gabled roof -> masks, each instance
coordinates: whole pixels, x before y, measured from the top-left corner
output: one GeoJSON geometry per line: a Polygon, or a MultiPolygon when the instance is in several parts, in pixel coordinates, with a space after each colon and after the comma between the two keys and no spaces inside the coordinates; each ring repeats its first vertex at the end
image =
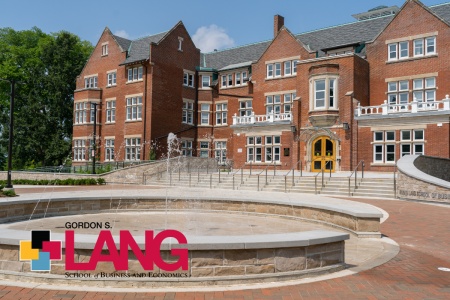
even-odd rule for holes
{"type": "Polygon", "coordinates": [[[124,65],[147,60],[150,55],[150,43],[158,43],[166,35],[168,31],[164,32],[138,39],[131,41],[131,42],[128,48],[128,55],[125,61],[119,65],[124,65]]]}
{"type": "Polygon", "coordinates": [[[121,52],[123,52],[127,51],[132,41],[118,36],[116,35],[111,35],[114,40],[115,40],[119,47],[120,49],[121,47],[121,52]]]}
{"type": "MultiPolygon", "coordinates": [[[[313,51],[317,51],[319,57],[324,56],[324,52],[320,50],[336,46],[363,42],[369,42],[375,38],[395,16],[390,15],[366,20],[353,22],[298,34],[294,36],[313,51]]],[[[205,68],[220,69],[232,64],[237,64],[257,60],[273,40],[268,40],[260,42],[218,51],[207,53],[202,53],[200,57],[200,66],[205,68]]],[[[428,7],[429,11],[447,22],[450,21],[450,2],[428,7]]]]}

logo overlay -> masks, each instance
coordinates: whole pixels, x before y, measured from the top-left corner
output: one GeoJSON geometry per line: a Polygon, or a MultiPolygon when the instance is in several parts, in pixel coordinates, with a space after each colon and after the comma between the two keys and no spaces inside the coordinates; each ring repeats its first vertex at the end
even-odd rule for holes
{"type": "Polygon", "coordinates": [[[20,241],[20,261],[26,260],[31,261],[31,271],[50,271],[51,264],[50,261],[53,260],[62,260],[62,245],[61,241],[51,241],[51,230],[31,230],[31,241],[20,241]]]}

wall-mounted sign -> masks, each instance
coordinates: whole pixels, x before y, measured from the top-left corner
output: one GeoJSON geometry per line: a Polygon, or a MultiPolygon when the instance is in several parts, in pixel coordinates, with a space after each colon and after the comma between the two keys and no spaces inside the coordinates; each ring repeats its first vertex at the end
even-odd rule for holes
{"type": "Polygon", "coordinates": [[[238,153],[242,153],[242,148],[238,148],[238,153]]]}
{"type": "Polygon", "coordinates": [[[284,156],[289,156],[290,154],[290,148],[284,148],[284,156]]]}

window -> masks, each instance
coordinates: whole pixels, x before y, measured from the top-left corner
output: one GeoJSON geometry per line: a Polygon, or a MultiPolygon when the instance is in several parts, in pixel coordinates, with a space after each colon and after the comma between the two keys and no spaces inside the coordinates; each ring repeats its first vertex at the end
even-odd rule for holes
{"type": "Polygon", "coordinates": [[[413,40],[414,48],[414,56],[423,56],[423,39],[413,40]]]}
{"type": "Polygon", "coordinates": [[[201,104],[201,125],[209,125],[209,114],[210,116],[209,109],[210,105],[208,104],[201,104]]]}
{"type": "Polygon", "coordinates": [[[388,47],[388,52],[389,50],[388,56],[388,60],[396,60],[397,58],[397,44],[389,44],[388,47]]]}
{"type": "Polygon", "coordinates": [[[408,58],[409,56],[409,42],[403,42],[399,43],[399,57],[400,59],[404,58],[408,58]]]}
{"type": "Polygon", "coordinates": [[[84,161],[85,159],[85,140],[74,140],[74,145],[73,149],[74,153],[73,160],[76,161],[84,161]]]}
{"type": "Polygon", "coordinates": [[[281,142],[281,137],[279,136],[274,136],[273,139],[273,143],[276,144],[280,144],[281,142]]]}
{"type": "Polygon", "coordinates": [[[436,37],[430,37],[425,39],[426,55],[435,54],[436,52],[436,46],[435,48],[436,41],[436,37]]]}
{"type": "Polygon", "coordinates": [[[193,104],[194,103],[185,101],[183,102],[182,119],[182,123],[191,124],[193,124],[193,104]]]}
{"type": "Polygon", "coordinates": [[[97,76],[94,77],[86,78],[85,79],[85,88],[97,88],[97,76]]]}
{"type": "Polygon", "coordinates": [[[210,82],[210,76],[202,76],[202,88],[209,88],[210,82]]]}
{"type": "Polygon", "coordinates": [[[261,162],[262,158],[262,148],[260,147],[255,147],[255,162],[261,162]]]}
{"type": "Polygon", "coordinates": [[[115,100],[106,102],[106,122],[115,122],[115,100]]]}
{"type": "Polygon", "coordinates": [[[129,68],[128,71],[128,81],[133,81],[142,80],[143,78],[143,67],[138,67],[134,68],[129,68]]]}
{"type": "Polygon", "coordinates": [[[224,164],[226,161],[226,152],[227,154],[226,145],[226,141],[216,141],[215,144],[215,158],[219,160],[217,161],[222,164],[224,164]]]}
{"type": "Polygon", "coordinates": [[[241,85],[241,73],[235,73],[235,85],[241,85]]]}
{"type": "Polygon", "coordinates": [[[181,142],[181,145],[182,155],[185,156],[191,157],[192,155],[192,141],[187,141],[185,140],[181,142]]]}
{"type": "Polygon", "coordinates": [[[226,87],[227,85],[227,76],[226,75],[222,75],[222,87],[226,87]]]}
{"type": "Polygon", "coordinates": [[[297,66],[298,60],[293,60],[295,61],[292,61],[293,74],[297,74],[297,66]]]}
{"type": "Polygon", "coordinates": [[[105,160],[108,161],[114,161],[114,139],[105,139],[105,160]]]}
{"type": "Polygon", "coordinates": [[[111,86],[116,85],[116,72],[112,72],[114,73],[109,73],[107,74],[108,78],[108,86],[111,86]]]}
{"type": "Polygon", "coordinates": [[[417,155],[424,155],[424,144],[420,143],[420,144],[415,143],[414,146],[414,154],[417,155]]]}
{"type": "MultiPolygon", "coordinates": [[[[94,121],[95,106],[96,105],[92,104],[90,106],[90,123],[93,123],[94,121]]],[[[97,114],[96,118],[97,117],[95,121],[98,122],[98,112],[97,114]]]]}
{"type": "Polygon", "coordinates": [[[107,45],[103,45],[102,48],[102,55],[107,55],[108,53],[108,45],[106,44],[107,45]]]}
{"type": "Polygon", "coordinates": [[[253,162],[254,160],[254,148],[252,147],[247,147],[247,162],[253,162]]]}
{"type": "Polygon", "coordinates": [[[265,139],[265,145],[269,145],[272,144],[272,136],[266,136],[265,139]]]}
{"type": "Polygon", "coordinates": [[[428,88],[435,88],[435,78],[433,77],[429,78],[425,78],[425,87],[428,88]]]}
{"type": "Polygon", "coordinates": [[[262,147],[257,146],[262,144],[262,137],[247,137],[247,162],[261,162],[262,160],[262,147]]]}
{"type": "Polygon", "coordinates": [[[403,144],[399,145],[401,146],[401,157],[405,156],[406,155],[410,155],[411,153],[411,144],[403,144]]]}
{"type": "Polygon", "coordinates": [[[126,120],[141,120],[142,118],[142,97],[141,96],[137,97],[127,98],[126,100],[127,107],[126,105],[127,113],[126,120]]]}
{"type": "Polygon", "coordinates": [[[386,131],[386,141],[395,141],[395,131],[386,131]]]}
{"type": "Polygon", "coordinates": [[[141,138],[126,138],[126,160],[140,160],[141,144],[141,138]]]}
{"type": "Polygon", "coordinates": [[[87,106],[87,102],[82,102],[84,103],[76,103],[75,106],[75,124],[87,123],[87,111],[88,113],[87,106]]]}
{"type": "Polygon", "coordinates": [[[383,163],[383,145],[374,145],[374,162],[377,163],[383,163]]]}
{"type": "Polygon", "coordinates": [[[374,141],[378,142],[379,141],[383,142],[384,140],[383,135],[383,131],[379,131],[381,132],[374,132],[374,141]]]}
{"type": "Polygon", "coordinates": [[[233,76],[234,75],[230,74],[228,76],[228,84],[229,88],[231,86],[233,86],[233,76]]]}
{"type": "Polygon", "coordinates": [[[239,104],[239,116],[250,116],[252,113],[252,100],[248,100],[246,101],[240,101],[239,104]]]}
{"type": "Polygon", "coordinates": [[[221,104],[216,104],[216,125],[222,125],[227,124],[227,104],[225,103],[221,104]]]}
{"type": "Polygon", "coordinates": [[[189,73],[184,73],[183,80],[183,85],[186,86],[193,87],[194,85],[194,75],[189,73]]]}
{"type": "Polygon", "coordinates": [[[385,147],[386,152],[385,161],[387,163],[395,163],[395,144],[386,144],[385,147]]]}
{"type": "MultiPolygon", "coordinates": [[[[431,78],[419,79],[414,79],[413,82],[413,100],[418,102],[422,102],[435,101],[435,97],[436,79],[435,77],[429,77],[431,78]]],[[[426,105],[418,105],[420,109],[426,105]]]]}
{"type": "Polygon", "coordinates": [[[324,108],[325,106],[325,80],[316,80],[315,82],[314,80],[315,86],[315,94],[314,92],[315,98],[315,108],[324,108]]]}
{"type": "Polygon", "coordinates": [[[291,61],[287,61],[289,62],[284,62],[284,73],[285,77],[287,75],[291,75],[291,61]]]}
{"type": "MultiPolygon", "coordinates": [[[[396,104],[407,104],[409,101],[409,82],[407,79],[406,81],[392,82],[388,82],[388,102],[393,105],[396,104]],[[390,93],[392,92],[396,92],[397,90],[397,85],[398,87],[398,92],[400,93],[390,93]]],[[[402,106],[401,109],[406,109],[406,106],[402,106]]],[[[394,107],[390,107],[390,109],[394,109],[394,107]]]]}
{"type": "Polygon", "coordinates": [[[281,75],[281,63],[275,63],[275,77],[280,77],[281,75]]]}
{"type": "Polygon", "coordinates": [[[411,139],[411,131],[409,130],[402,130],[401,133],[401,141],[410,141],[411,139]]]}
{"type": "Polygon", "coordinates": [[[265,162],[272,162],[272,147],[265,147],[265,162]]]}
{"type": "Polygon", "coordinates": [[[422,129],[418,130],[413,130],[413,137],[414,141],[423,141],[424,139],[424,130],[422,129]]]}
{"type": "Polygon", "coordinates": [[[334,100],[335,96],[334,91],[335,93],[335,79],[329,79],[329,106],[330,108],[334,108],[335,101],[334,100]]]}
{"type": "Polygon", "coordinates": [[[242,84],[247,84],[247,72],[242,72],[242,84]]]}
{"type": "Polygon", "coordinates": [[[255,137],[255,145],[261,145],[262,143],[262,137],[258,136],[260,137],[255,137]]]}
{"type": "Polygon", "coordinates": [[[291,98],[292,94],[285,94],[284,97],[284,113],[290,113],[291,111],[291,98]]]}
{"type": "Polygon", "coordinates": [[[268,64],[267,67],[267,78],[272,78],[273,76],[273,64],[268,64]]]}
{"type": "Polygon", "coordinates": [[[182,41],[183,40],[179,39],[178,50],[181,51],[182,51],[182,41]]]}
{"type": "Polygon", "coordinates": [[[273,96],[267,96],[266,99],[266,114],[280,114],[281,112],[281,95],[275,95],[273,96]]]}
{"type": "Polygon", "coordinates": [[[209,142],[200,142],[200,157],[205,158],[209,157],[209,142]]]}

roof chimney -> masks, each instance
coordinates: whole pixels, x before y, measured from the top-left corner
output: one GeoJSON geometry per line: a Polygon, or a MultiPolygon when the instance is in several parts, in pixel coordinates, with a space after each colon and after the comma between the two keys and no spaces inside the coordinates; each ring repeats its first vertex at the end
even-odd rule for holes
{"type": "Polygon", "coordinates": [[[283,17],[279,15],[275,15],[274,18],[274,37],[275,37],[281,28],[284,24],[284,17],[283,17]]]}

